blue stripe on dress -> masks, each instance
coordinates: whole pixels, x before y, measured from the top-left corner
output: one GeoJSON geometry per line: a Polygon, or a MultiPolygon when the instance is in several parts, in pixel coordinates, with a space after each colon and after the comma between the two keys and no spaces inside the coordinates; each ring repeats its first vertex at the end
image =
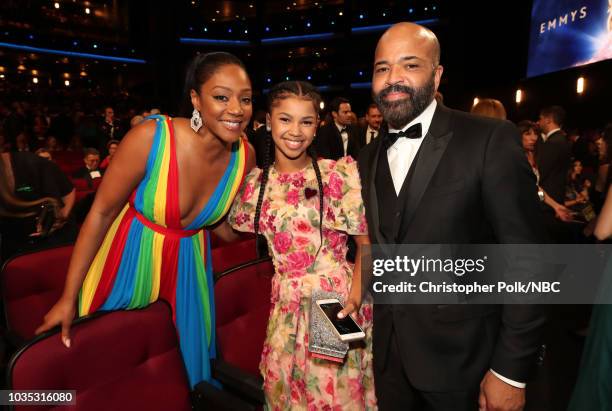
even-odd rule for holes
{"type": "Polygon", "coordinates": [[[144,226],[141,222],[134,218],[131,222],[126,242],[121,259],[121,262],[116,274],[112,290],[100,310],[109,310],[124,309],[128,307],[131,301],[134,290],[135,278],[135,274],[137,269],[139,258],[142,234],[144,226]]]}

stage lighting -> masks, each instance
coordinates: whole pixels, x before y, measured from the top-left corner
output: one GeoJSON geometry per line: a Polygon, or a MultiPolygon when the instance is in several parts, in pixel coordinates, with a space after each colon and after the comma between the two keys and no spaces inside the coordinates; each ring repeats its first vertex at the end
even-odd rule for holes
{"type": "Polygon", "coordinates": [[[34,84],[38,84],[39,81],[37,77],[33,77],[32,80],[32,81],[34,84]]]}
{"type": "Polygon", "coordinates": [[[38,71],[34,69],[34,70],[31,71],[31,72],[33,76],[37,76],[38,75],[38,71]]]}
{"type": "Polygon", "coordinates": [[[86,14],[90,14],[91,13],[90,8],[86,7],[88,8],[85,8],[85,12],[86,14]]]}
{"type": "Polygon", "coordinates": [[[64,83],[66,87],[70,86],[70,82],[69,80],[65,80],[64,83]]]}
{"type": "Polygon", "coordinates": [[[515,98],[515,102],[518,104],[522,102],[523,94],[522,90],[521,89],[517,89],[516,91],[515,98]]]}
{"type": "Polygon", "coordinates": [[[320,103],[320,108],[322,111],[325,107],[325,104],[322,100],[320,103]]]}
{"type": "Polygon", "coordinates": [[[585,81],[584,77],[580,76],[577,80],[576,90],[577,94],[583,94],[585,87],[585,81]]]}
{"type": "Polygon", "coordinates": [[[474,107],[477,103],[478,105],[479,100],[478,96],[477,98],[476,96],[473,101],[473,105],[474,107]]]}
{"type": "Polygon", "coordinates": [[[59,2],[55,2],[54,4],[54,8],[57,9],[61,8],[60,7],[60,6],[59,2]]]}

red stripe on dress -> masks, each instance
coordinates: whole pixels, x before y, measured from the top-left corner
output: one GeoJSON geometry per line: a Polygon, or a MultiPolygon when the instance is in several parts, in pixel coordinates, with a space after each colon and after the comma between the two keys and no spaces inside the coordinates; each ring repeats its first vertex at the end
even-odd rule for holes
{"type": "Polygon", "coordinates": [[[172,306],[172,314],[174,323],[176,324],[176,283],[178,275],[178,260],[180,244],[180,238],[165,237],[162,250],[162,259],[160,277],[160,288],[159,297],[167,301],[172,306]]]}
{"type": "Polygon", "coordinates": [[[165,226],[176,228],[181,228],[179,200],[179,183],[178,168],[176,154],[176,142],[173,125],[170,118],[168,116],[167,122],[170,133],[169,138],[169,146],[170,154],[167,186],[166,203],[166,217],[165,226]]]}
{"type": "Polygon", "coordinates": [[[122,258],[131,225],[135,217],[135,210],[130,206],[124,215],[120,223],[109,250],[107,258],[89,310],[90,313],[98,310],[104,303],[112,290],[114,283],[122,258]]]}

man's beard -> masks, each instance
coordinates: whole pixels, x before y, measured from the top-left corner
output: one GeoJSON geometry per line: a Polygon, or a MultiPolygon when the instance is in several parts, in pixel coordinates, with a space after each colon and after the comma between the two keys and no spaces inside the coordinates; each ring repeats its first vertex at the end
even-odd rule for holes
{"type": "Polygon", "coordinates": [[[418,116],[424,111],[434,98],[435,92],[435,83],[433,74],[430,79],[424,86],[415,88],[403,85],[397,84],[387,87],[377,94],[373,95],[374,100],[383,115],[384,118],[391,127],[395,129],[401,129],[418,116]],[[408,94],[409,96],[399,100],[391,101],[385,100],[386,95],[394,92],[400,92],[408,94]]]}

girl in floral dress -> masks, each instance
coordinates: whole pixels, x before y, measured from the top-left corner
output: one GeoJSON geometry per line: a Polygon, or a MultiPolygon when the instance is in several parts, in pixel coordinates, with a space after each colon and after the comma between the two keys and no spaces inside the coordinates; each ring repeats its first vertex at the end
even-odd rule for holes
{"type": "Polygon", "coordinates": [[[267,410],[376,410],[372,364],[371,339],[372,306],[370,302],[362,302],[359,250],[355,266],[346,260],[348,234],[353,236],[358,245],[367,243],[367,230],[357,164],[349,156],[338,160],[317,160],[311,149],[316,130],[320,97],[310,83],[295,81],[281,83],[272,88],[268,96],[267,128],[269,132],[266,153],[273,156],[273,163],[266,157],[263,170],[256,168],[247,176],[229,214],[229,222],[236,230],[261,233],[266,237],[275,268],[272,284],[272,305],[260,367],[264,380],[267,410]],[[334,291],[343,297],[346,313],[350,312],[366,333],[365,340],[352,346],[342,364],[312,357],[308,349],[311,295],[314,290],[334,291]]]}

